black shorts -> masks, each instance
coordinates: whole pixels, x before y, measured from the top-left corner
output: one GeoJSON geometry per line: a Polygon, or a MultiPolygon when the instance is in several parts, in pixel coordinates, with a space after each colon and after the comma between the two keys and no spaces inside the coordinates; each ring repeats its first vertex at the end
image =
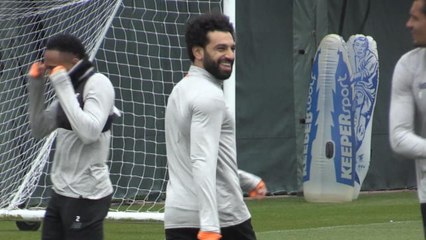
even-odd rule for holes
{"type": "Polygon", "coordinates": [[[50,200],[43,220],[42,235],[42,240],[103,240],[103,223],[110,207],[112,195],[96,200],[71,198],[59,195],[53,192],[50,200]]]}
{"type": "MultiPolygon", "coordinates": [[[[233,226],[221,228],[221,233],[222,237],[221,240],[256,240],[256,236],[251,223],[251,218],[243,223],[233,226]]],[[[174,229],[165,229],[166,240],[197,240],[197,235],[200,229],[196,228],[176,228],[174,229]]]]}

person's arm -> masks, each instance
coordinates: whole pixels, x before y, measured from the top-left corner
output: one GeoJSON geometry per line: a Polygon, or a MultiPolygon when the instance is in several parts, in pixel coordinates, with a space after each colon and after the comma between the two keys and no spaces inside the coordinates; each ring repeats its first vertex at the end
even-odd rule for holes
{"type": "Polygon", "coordinates": [[[219,143],[225,103],[220,100],[210,96],[200,96],[193,101],[192,106],[192,116],[190,132],[191,145],[190,146],[190,154],[191,158],[194,188],[197,197],[199,208],[200,232],[211,232],[219,234],[220,230],[216,193],[216,182],[217,162],[219,147],[219,143]]]}
{"type": "Polygon", "coordinates": [[[73,130],[84,143],[90,143],[98,139],[110,113],[114,103],[114,90],[109,80],[104,75],[98,74],[93,75],[88,81],[85,86],[84,93],[84,105],[83,110],[80,106],[75,94],[75,92],[68,74],[64,69],[60,69],[51,74],[50,79],[60,103],[69,121],[73,130]]]}
{"type": "Polygon", "coordinates": [[[29,110],[28,108],[31,132],[34,137],[40,139],[44,137],[56,129],[56,115],[57,101],[55,101],[51,104],[45,109],[45,99],[44,95],[45,83],[44,75],[45,69],[44,64],[37,62],[32,65],[30,70],[28,74],[28,80],[27,85],[29,100],[29,110]]]}
{"type": "Polygon", "coordinates": [[[253,174],[239,169],[238,172],[240,183],[242,190],[248,193],[250,197],[258,198],[260,199],[266,196],[267,190],[266,185],[263,180],[259,177],[253,174]]]}
{"type": "Polygon", "coordinates": [[[364,65],[360,73],[361,77],[366,78],[372,75],[376,72],[379,65],[378,60],[373,54],[374,53],[369,53],[366,58],[365,61],[365,67],[364,65]]]}
{"type": "Polygon", "coordinates": [[[389,118],[389,129],[390,145],[394,152],[409,158],[426,158],[426,140],[415,133],[414,129],[415,117],[415,101],[411,87],[414,76],[409,67],[401,59],[397,64],[394,71],[392,82],[390,109],[389,118]]]}

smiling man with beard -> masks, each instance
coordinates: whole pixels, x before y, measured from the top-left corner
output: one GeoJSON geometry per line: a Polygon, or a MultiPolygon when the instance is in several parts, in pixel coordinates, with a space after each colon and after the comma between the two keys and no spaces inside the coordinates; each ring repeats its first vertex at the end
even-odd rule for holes
{"type": "Polygon", "coordinates": [[[181,80],[174,88],[168,100],[165,118],[165,128],[169,177],[165,209],[165,227],[166,239],[211,240],[224,239],[252,240],[256,238],[251,223],[251,216],[246,205],[243,200],[236,158],[236,152],[234,118],[226,104],[222,88],[223,81],[231,76],[235,53],[234,29],[226,16],[219,14],[203,14],[189,22],[185,36],[189,56],[192,64],[186,77],[181,80]]]}

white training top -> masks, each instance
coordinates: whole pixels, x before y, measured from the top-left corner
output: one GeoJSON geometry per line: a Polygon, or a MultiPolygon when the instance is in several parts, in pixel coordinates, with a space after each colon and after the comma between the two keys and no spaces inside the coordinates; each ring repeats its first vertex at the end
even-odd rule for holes
{"type": "Polygon", "coordinates": [[[56,148],[51,173],[51,179],[54,191],[63,196],[75,198],[99,199],[105,197],[114,191],[109,176],[108,166],[106,164],[109,152],[111,131],[101,132],[109,115],[113,112],[113,108],[115,95],[113,87],[109,79],[102,74],[96,73],[89,78],[85,86],[83,95],[84,103],[84,110],[80,106],[70,79],[66,72],[60,72],[50,77],[57,98],[45,110],[44,105],[45,101],[44,92],[45,83],[44,79],[32,79],[28,80],[29,100],[29,114],[33,136],[39,138],[46,136],[57,129],[56,148]],[[60,103],[70,123],[73,130],[69,130],[57,127],[57,115],[59,103],[60,103]]]}
{"type": "Polygon", "coordinates": [[[426,203],[426,109],[426,48],[416,48],[402,56],[397,63],[393,74],[391,98],[389,122],[390,126],[389,132],[391,147],[397,153],[407,158],[416,159],[416,167],[418,194],[419,199],[421,203],[426,203]]]}
{"type": "Polygon", "coordinates": [[[220,232],[220,227],[226,227],[236,225],[245,221],[251,217],[246,205],[243,200],[243,195],[240,187],[236,157],[236,151],[234,121],[233,117],[226,105],[221,85],[222,81],[216,79],[204,69],[191,65],[188,75],[175,86],[168,100],[165,117],[165,125],[169,178],[166,197],[164,225],[166,229],[173,228],[199,228],[204,231],[220,232]]]}

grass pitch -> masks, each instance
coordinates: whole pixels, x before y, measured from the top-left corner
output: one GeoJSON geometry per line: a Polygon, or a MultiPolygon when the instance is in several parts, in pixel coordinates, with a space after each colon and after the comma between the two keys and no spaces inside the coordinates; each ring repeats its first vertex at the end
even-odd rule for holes
{"type": "MultiPolygon", "coordinates": [[[[404,192],[362,193],[356,201],[345,203],[307,203],[303,197],[282,197],[270,198],[260,201],[248,199],[247,203],[252,214],[252,222],[259,240],[307,240],[311,239],[320,240],[386,240],[407,240],[424,239],[418,200],[414,191],[404,192]]],[[[163,227],[162,223],[154,222],[107,222],[105,226],[105,240],[160,240],[164,239],[163,227]]],[[[16,229],[15,222],[9,221],[0,221],[0,239],[15,240],[40,239],[40,231],[32,232],[23,232],[16,229]]]]}

